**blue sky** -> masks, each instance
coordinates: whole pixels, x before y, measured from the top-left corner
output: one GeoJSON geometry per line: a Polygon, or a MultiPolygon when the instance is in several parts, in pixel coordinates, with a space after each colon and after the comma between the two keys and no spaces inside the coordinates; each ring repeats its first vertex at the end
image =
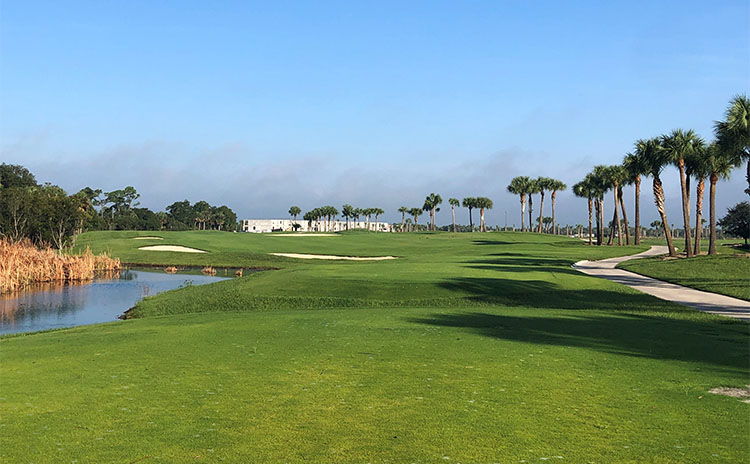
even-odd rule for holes
{"type": "MultiPolygon", "coordinates": [[[[595,164],[618,163],[637,138],[655,136],[677,127],[692,128],[710,140],[713,121],[720,118],[731,96],[750,89],[750,7],[747,1],[703,2],[373,2],[45,2],[1,0],[0,5],[0,160],[29,166],[41,181],[51,181],[72,192],[88,185],[108,190],[134,184],[144,205],[156,209],[183,198],[229,204],[242,217],[283,216],[290,205],[299,204],[304,210],[324,204],[383,207],[395,221],[399,205],[421,206],[425,195],[435,190],[445,198],[485,194],[497,204],[488,217],[489,224],[518,223],[518,201],[504,190],[513,175],[552,176],[573,185],[595,164]]],[[[564,222],[584,222],[586,205],[568,192],[559,196],[559,214],[564,222]]],[[[718,190],[720,210],[745,198],[741,170],[718,190]]],[[[677,223],[677,174],[668,169],[666,187],[671,214],[677,223]]],[[[644,207],[644,223],[657,218],[653,206],[644,207]]],[[[451,218],[445,207],[438,220],[446,224],[451,218]]]]}

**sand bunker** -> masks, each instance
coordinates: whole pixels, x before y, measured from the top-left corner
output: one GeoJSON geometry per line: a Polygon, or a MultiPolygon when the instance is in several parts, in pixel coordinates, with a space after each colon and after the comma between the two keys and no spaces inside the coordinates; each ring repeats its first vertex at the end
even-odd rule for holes
{"type": "Polygon", "coordinates": [[[748,385],[744,388],[720,387],[709,390],[709,393],[728,396],[740,399],[746,403],[750,403],[750,385],[748,385]]]}
{"type": "Polygon", "coordinates": [[[197,253],[206,253],[206,251],[201,250],[182,246],[172,245],[155,245],[153,246],[149,246],[139,247],[139,250],[154,251],[169,251],[174,252],[197,253]]]}
{"type": "Polygon", "coordinates": [[[138,240],[163,240],[163,238],[162,237],[150,236],[143,236],[139,237],[134,237],[131,239],[138,240]]]}
{"type": "Polygon", "coordinates": [[[340,260],[361,261],[372,261],[387,260],[398,259],[393,256],[371,257],[357,257],[347,256],[325,255],[308,254],[288,253],[269,253],[275,256],[304,259],[340,260]]]}
{"type": "Polygon", "coordinates": [[[269,236],[295,237],[311,237],[332,236],[337,236],[336,234],[328,233],[310,233],[290,234],[286,233],[284,234],[270,234],[269,236]]]}

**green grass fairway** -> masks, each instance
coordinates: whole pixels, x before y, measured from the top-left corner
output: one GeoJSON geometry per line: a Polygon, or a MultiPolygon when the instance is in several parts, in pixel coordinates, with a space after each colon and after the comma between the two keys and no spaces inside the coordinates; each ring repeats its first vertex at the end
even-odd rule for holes
{"type": "Polygon", "coordinates": [[[627,261],[618,266],[629,271],[677,284],[702,290],[726,295],[750,301],[750,258],[747,254],[746,250],[733,248],[729,246],[720,246],[716,248],[719,254],[714,256],[701,255],[690,259],[676,259],[666,260],[662,257],[656,257],[627,261]]]}
{"type": "Polygon", "coordinates": [[[156,243],[132,238],[136,232],[86,233],[78,243],[98,251],[107,249],[126,262],[280,267],[239,279],[169,292],[141,301],[127,321],[0,339],[0,461],[7,462],[460,462],[685,463],[746,462],[750,457],[750,406],[737,399],[706,393],[712,387],[750,384],[749,324],[669,304],[607,281],[579,274],[569,267],[574,261],[635,253],[647,247],[589,247],[578,240],[519,233],[457,234],[342,234],[338,236],[293,238],[208,232],[160,233],[160,244],[184,245],[210,251],[201,255],[139,251],[137,247],[156,243]],[[366,256],[395,255],[398,260],[375,262],[306,261],[271,257],[269,251],[366,256]]]}

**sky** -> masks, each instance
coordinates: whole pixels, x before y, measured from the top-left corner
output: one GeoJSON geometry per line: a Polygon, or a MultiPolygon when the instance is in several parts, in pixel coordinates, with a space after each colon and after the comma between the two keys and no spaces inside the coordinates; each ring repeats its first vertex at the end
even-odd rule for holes
{"type": "MultiPolygon", "coordinates": [[[[111,190],[133,185],[141,195],[141,205],[157,210],[182,199],[228,205],[242,218],[286,217],[291,204],[307,210],[324,205],[384,208],[386,220],[400,221],[399,206],[420,207],[429,192],[439,193],[445,201],[437,223],[450,223],[449,197],[489,196],[495,203],[486,220],[492,225],[520,225],[518,198],[505,192],[510,179],[517,175],[556,177],[571,186],[598,164],[618,164],[637,139],[657,136],[677,128],[694,129],[708,141],[733,94],[750,93],[750,1],[690,2],[427,1],[315,2],[292,1],[50,2],[0,0],[0,162],[25,165],[42,182],[57,184],[72,193],[86,186],[111,190]]],[[[568,191],[557,194],[558,222],[574,224],[587,222],[586,203],[568,191]]],[[[717,190],[718,213],[746,198],[743,171],[738,169],[717,190]]],[[[678,171],[669,167],[664,176],[670,222],[680,223],[678,171]]],[[[658,219],[646,181],[643,188],[642,223],[658,219]]],[[[466,210],[458,212],[459,222],[468,223],[466,210]]],[[[625,189],[632,216],[632,188],[625,189]]]]}

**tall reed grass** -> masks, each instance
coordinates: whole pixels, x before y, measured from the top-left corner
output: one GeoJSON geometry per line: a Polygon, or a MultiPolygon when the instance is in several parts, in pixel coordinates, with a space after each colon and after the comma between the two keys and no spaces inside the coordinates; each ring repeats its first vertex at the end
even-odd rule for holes
{"type": "Polygon", "coordinates": [[[38,247],[28,240],[14,242],[3,238],[0,242],[0,294],[24,289],[33,283],[44,282],[78,282],[92,279],[96,273],[101,273],[118,271],[121,266],[119,259],[110,257],[105,253],[98,255],[93,254],[90,249],[78,255],[69,255],[54,250],[49,247],[38,247]]]}

